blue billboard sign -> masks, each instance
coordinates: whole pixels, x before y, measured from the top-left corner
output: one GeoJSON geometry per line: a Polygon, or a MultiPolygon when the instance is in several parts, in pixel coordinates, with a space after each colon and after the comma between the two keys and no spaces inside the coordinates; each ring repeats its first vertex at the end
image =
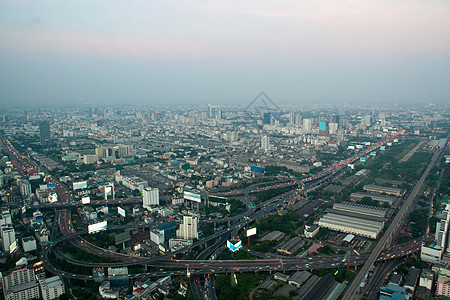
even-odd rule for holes
{"type": "Polygon", "coordinates": [[[232,241],[227,240],[227,247],[231,250],[229,251],[235,252],[239,250],[241,248],[242,244],[241,240],[230,242],[232,241]]]}
{"type": "Polygon", "coordinates": [[[325,122],[319,122],[319,130],[326,130],[326,127],[327,123],[325,122]]]}

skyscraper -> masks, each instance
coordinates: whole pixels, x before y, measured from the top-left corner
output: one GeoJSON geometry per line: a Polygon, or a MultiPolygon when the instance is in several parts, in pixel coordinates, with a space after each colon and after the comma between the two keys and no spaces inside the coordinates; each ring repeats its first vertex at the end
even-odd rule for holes
{"type": "Polygon", "coordinates": [[[50,141],[50,126],[49,121],[42,121],[40,122],[39,123],[40,141],[41,144],[43,145],[47,145],[50,141]]]}
{"type": "Polygon", "coordinates": [[[15,233],[13,226],[10,224],[6,224],[8,225],[2,225],[1,230],[1,234],[3,241],[3,247],[5,252],[9,253],[10,247],[10,245],[16,240],[15,233]]]}
{"type": "Polygon", "coordinates": [[[308,132],[309,131],[312,129],[312,125],[313,121],[312,119],[306,118],[307,119],[303,119],[303,127],[304,131],[308,132]]]}
{"type": "Polygon", "coordinates": [[[263,116],[263,124],[268,124],[270,125],[271,123],[272,115],[269,111],[268,113],[264,113],[263,116]]]}
{"type": "Polygon", "coordinates": [[[157,188],[152,188],[148,187],[143,190],[143,207],[146,208],[150,207],[152,205],[159,205],[159,189],[157,188]]]}
{"type": "Polygon", "coordinates": [[[265,151],[270,151],[271,147],[270,142],[270,137],[266,136],[263,136],[261,139],[261,148],[265,151]]]}
{"type": "Polygon", "coordinates": [[[187,239],[191,239],[198,238],[198,227],[197,229],[198,223],[198,218],[194,216],[183,216],[183,223],[181,223],[179,229],[178,229],[176,234],[178,238],[187,239]]]}
{"type": "Polygon", "coordinates": [[[296,114],[294,112],[290,112],[289,115],[289,124],[295,124],[295,120],[296,114]]]}

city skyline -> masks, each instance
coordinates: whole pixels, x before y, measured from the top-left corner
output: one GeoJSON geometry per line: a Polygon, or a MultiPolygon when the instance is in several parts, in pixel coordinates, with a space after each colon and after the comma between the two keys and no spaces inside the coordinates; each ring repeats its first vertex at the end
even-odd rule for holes
{"type": "Polygon", "coordinates": [[[302,2],[286,1],[276,2],[195,1],[111,2],[2,1],[0,40],[3,46],[0,61],[0,88],[4,93],[0,103],[4,106],[50,105],[79,103],[108,104],[131,103],[135,104],[200,103],[235,104],[249,103],[260,91],[265,91],[280,104],[305,105],[311,103],[428,103],[447,104],[450,91],[447,83],[450,73],[450,44],[447,37],[450,33],[450,4],[444,1],[419,1],[407,0],[394,3],[387,1],[346,1],[335,3],[328,1],[302,2]]]}

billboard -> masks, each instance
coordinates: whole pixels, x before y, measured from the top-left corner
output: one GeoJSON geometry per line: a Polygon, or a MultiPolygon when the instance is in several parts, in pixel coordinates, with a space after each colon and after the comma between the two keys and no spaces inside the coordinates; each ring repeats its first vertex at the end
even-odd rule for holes
{"type": "Polygon", "coordinates": [[[87,188],[87,181],[82,181],[78,182],[73,182],[73,190],[83,189],[87,188]]]}
{"type": "Polygon", "coordinates": [[[122,216],[122,217],[126,217],[126,212],[123,208],[119,207],[117,207],[118,211],[118,214],[122,216]]]}
{"type": "Polygon", "coordinates": [[[370,152],[371,157],[372,156],[376,156],[376,152],[370,152]]]}
{"type": "Polygon", "coordinates": [[[360,160],[362,162],[366,162],[366,158],[365,157],[361,157],[360,160]]]}
{"type": "Polygon", "coordinates": [[[201,195],[199,194],[197,194],[189,192],[184,191],[184,199],[190,200],[192,201],[199,202],[200,204],[201,200],[201,195]]]}
{"type": "Polygon", "coordinates": [[[249,237],[255,235],[256,235],[256,227],[254,228],[248,229],[246,232],[246,236],[249,237]]]}
{"type": "Polygon", "coordinates": [[[369,146],[371,145],[371,142],[364,142],[364,145],[369,146]]]}
{"type": "Polygon", "coordinates": [[[236,241],[234,242],[230,242],[228,239],[227,242],[227,247],[231,250],[229,251],[235,252],[239,250],[242,245],[242,244],[241,240],[236,241]]]}
{"type": "Polygon", "coordinates": [[[56,188],[56,184],[54,183],[50,183],[52,184],[47,184],[47,188],[49,189],[52,188],[56,188]]]}
{"type": "Polygon", "coordinates": [[[264,168],[255,166],[251,166],[251,171],[255,172],[264,173],[264,168]]]}
{"type": "Polygon", "coordinates": [[[103,222],[96,223],[91,225],[88,225],[88,232],[89,234],[98,232],[107,229],[107,221],[103,221],[103,222]]]}
{"type": "Polygon", "coordinates": [[[10,255],[12,253],[16,250],[17,250],[18,246],[17,239],[9,246],[9,251],[10,255]]]}
{"type": "Polygon", "coordinates": [[[82,204],[90,204],[90,197],[88,196],[84,197],[82,197],[81,201],[82,199],[82,204]]]}
{"type": "Polygon", "coordinates": [[[385,150],[385,146],[380,146],[380,150],[385,150]]]}
{"type": "Polygon", "coordinates": [[[130,236],[130,231],[124,231],[124,232],[116,234],[114,234],[115,241],[115,245],[117,245],[125,242],[130,241],[131,235],[130,236]]]}
{"type": "Polygon", "coordinates": [[[327,123],[325,122],[319,122],[319,130],[326,130],[327,123]]]}
{"type": "Polygon", "coordinates": [[[58,201],[58,197],[57,193],[53,193],[55,194],[51,194],[48,196],[48,200],[50,203],[54,203],[58,201]]]}

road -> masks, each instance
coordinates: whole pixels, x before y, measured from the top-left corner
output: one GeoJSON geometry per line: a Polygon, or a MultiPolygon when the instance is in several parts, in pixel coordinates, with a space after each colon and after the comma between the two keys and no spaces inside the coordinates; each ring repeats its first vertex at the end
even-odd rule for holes
{"type": "Polygon", "coordinates": [[[395,259],[390,261],[386,261],[378,264],[375,269],[372,276],[369,281],[365,286],[362,291],[366,299],[377,299],[379,289],[386,279],[386,276],[394,271],[397,266],[401,264],[405,260],[404,259],[395,259]]]}
{"type": "MultiPolygon", "coordinates": [[[[112,205],[129,204],[142,203],[142,197],[134,197],[130,198],[122,198],[103,200],[91,200],[89,205],[93,206],[112,205]]],[[[80,206],[83,204],[80,202],[71,201],[69,202],[65,202],[45,203],[36,205],[32,205],[31,204],[30,209],[36,209],[57,208],[67,208],[75,206],[80,206]]]]}

